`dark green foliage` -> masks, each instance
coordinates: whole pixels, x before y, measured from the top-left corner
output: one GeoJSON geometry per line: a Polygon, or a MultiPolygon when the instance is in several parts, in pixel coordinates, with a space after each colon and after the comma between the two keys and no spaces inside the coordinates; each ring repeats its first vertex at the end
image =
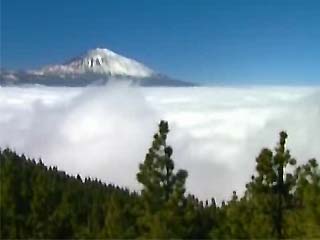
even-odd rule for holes
{"type": "Polygon", "coordinates": [[[285,173],[288,165],[294,166],[296,162],[291,156],[289,151],[285,147],[287,135],[285,132],[281,132],[278,145],[275,149],[275,153],[274,153],[268,149],[263,149],[256,160],[257,164],[256,166],[257,176],[253,176],[252,181],[247,185],[246,200],[254,207],[253,210],[257,213],[252,216],[259,216],[259,219],[265,222],[265,229],[263,229],[263,236],[282,238],[286,236],[284,229],[284,213],[292,207],[293,196],[292,196],[291,192],[294,186],[294,179],[291,173],[285,173]]]}
{"type": "Polygon", "coordinates": [[[311,159],[305,164],[296,168],[294,176],[296,180],[295,190],[293,195],[294,199],[294,204],[295,208],[287,214],[286,220],[291,227],[288,229],[289,237],[312,238],[320,239],[320,169],[318,164],[315,159],[311,159]]]}
{"type": "Polygon", "coordinates": [[[166,142],[169,131],[168,123],[163,121],[159,125],[159,130],[154,136],[153,142],[137,175],[137,179],[142,185],[141,193],[132,192],[114,185],[108,185],[93,179],[70,176],[54,167],[47,167],[40,161],[31,160],[8,149],[0,150],[0,238],[49,238],[53,239],[70,238],[82,239],[87,238],[103,239],[108,238],[132,239],[137,238],[234,239],[320,238],[320,169],[316,159],[311,159],[305,165],[297,166],[286,147],[287,134],[281,131],[279,143],[274,152],[269,149],[263,149],[256,159],[256,172],[246,186],[246,191],[241,198],[234,191],[230,199],[217,206],[215,200],[201,201],[191,194],[185,195],[185,184],[188,173],[184,170],[175,171],[172,156],[173,150],[166,142]]]}
{"type": "Polygon", "coordinates": [[[229,239],[233,238],[244,239],[251,239],[264,238],[269,239],[292,238],[319,238],[320,234],[320,173],[316,159],[311,160],[306,164],[299,167],[295,168],[296,162],[291,156],[289,151],[285,148],[287,134],[281,131],[279,143],[274,152],[268,149],[263,149],[256,159],[256,168],[257,174],[251,177],[251,181],[246,186],[246,191],[243,197],[239,199],[234,193],[231,201],[221,207],[217,218],[219,222],[219,228],[211,230],[211,237],[218,239],[229,239]]]}
{"type": "Polygon", "coordinates": [[[48,168],[42,164],[41,160],[37,162],[18,155],[9,149],[0,150],[0,162],[1,170],[0,174],[1,194],[0,202],[1,238],[49,238],[53,239],[68,238],[93,238],[106,237],[105,232],[110,232],[116,236],[120,236],[112,230],[111,223],[116,219],[123,224],[118,229],[123,233],[122,229],[128,229],[128,233],[124,233],[121,237],[136,237],[135,230],[130,226],[134,226],[135,219],[130,212],[130,204],[134,205],[137,199],[137,195],[126,190],[112,185],[102,184],[100,181],[89,179],[82,180],[79,176],[75,177],[69,176],[55,168],[48,168]],[[116,207],[114,204],[120,204],[121,212],[120,217],[127,220],[125,221],[120,220],[115,216],[116,207]],[[112,222],[105,222],[109,220],[112,222]]]}
{"type": "Polygon", "coordinates": [[[137,176],[138,181],[144,185],[141,194],[141,206],[139,212],[138,224],[141,235],[145,238],[178,238],[185,235],[185,230],[182,223],[186,200],[184,196],[185,190],[185,181],[187,177],[187,172],[184,170],[178,170],[175,174],[174,169],[174,163],[171,157],[173,152],[171,147],[166,144],[167,135],[169,131],[168,123],[162,120],[159,125],[159,132],[154,135],[154,139],[143,164],[140,164],[140,170],[137,176]]]}

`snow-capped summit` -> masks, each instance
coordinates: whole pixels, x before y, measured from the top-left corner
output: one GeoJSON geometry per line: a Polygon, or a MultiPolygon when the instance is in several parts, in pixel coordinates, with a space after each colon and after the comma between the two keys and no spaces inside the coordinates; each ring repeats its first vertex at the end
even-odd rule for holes
{"type": "Polygon", "coordinates": [[[33,71],[31,72],[38,75],[51,74],[79,74],[88,73],[105,74],[111,76],[141,77],[150,77],[155,73],[151,69],[136,61],[122,56],[108,49],[102,48],[97,48],[88,51],[81,56],[73,59],[61,65],[53,65],[47,66],[39,70],[33,71]]]}
{"type": "Polygon", "coordinates": [[[103,85],[110,81],[128,81],[134,85],[145,86],[194,86],[190,83],[176,80],[154,71],[142,64],[134,60],[120,55],[110,50],[103,48],[97,48],[88,51],[84,54],[78,57],[72,59],[63,64],[49,65],[36,70],[18,71],[0,70],[0,86],[31,84],[37,84],[51,86],[76,86],[99,85],[103,85]]]}

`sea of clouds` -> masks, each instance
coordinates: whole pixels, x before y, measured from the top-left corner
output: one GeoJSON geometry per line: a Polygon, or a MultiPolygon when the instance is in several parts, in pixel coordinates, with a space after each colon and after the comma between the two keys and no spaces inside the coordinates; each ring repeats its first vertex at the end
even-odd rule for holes
{"type": "Polygon", "coordinates": [[[298,163],[303,163],[314,156],[320,160],[320,87],[201,87],[177,88],[146,88],[130,87],[124,84],[111,84],[105,87],[69,88],[37,87],[0,87],[0,147],[9,146],[19,152],[35,158],[41,157],[46,165],[55,165],[69,173],[97,178],[133,189],[140,189],[135,177],[138,170],[138,164],[142,162],[151,143],[153,134],[157,131],[157,124],[162,119],[168,120],[171,129],[168,140],[174,150],[173,157],[177,167],[188,170],[187,189],[202,199],[214,197],[218,200],[228,199],[234,189],[242,193],[246,184],[254,172],[255,158],[263,147],[273,148],[278,140],[278,134],[282,129],[289,133],[288,146],[298,163]]]}

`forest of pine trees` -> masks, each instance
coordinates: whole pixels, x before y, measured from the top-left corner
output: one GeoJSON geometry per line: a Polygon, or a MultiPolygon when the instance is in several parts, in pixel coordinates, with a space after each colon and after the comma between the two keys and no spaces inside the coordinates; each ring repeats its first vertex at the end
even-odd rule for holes
{"type": "Polygon", "coordinates": [[[213,198],[206,201],[200,201],[196,196],[186,193],[185,183],[189,173],[184,170],[176,170],[172,158],[173,149],[165,143],[169,132],[168,122],[161,121],[144,161],[140,164],[136,179],[142,186],[141,192],[135,192],[113,185],[108,185],[96,179],[87,178],[83,179],[79,176],[70,176],[54,167],[46,167],[41,160],[37,161],[18,154],[9,149],[0,149],[0,221],[1,238],[49,238],[53,239],[70,238],[97,238],[101,239],[112,238],[126,239],[130,238],[157,239],[177,238],[192,239],[251,239],[260,238],[269,239],[292,238],[320,238],[320,170],[316,159],[311,159],[305,164],[298,166],[286,146],[287,135],[284,131],[280,133],[278,144],[274,150],[262,149],[256,159],[256,171],[248,180],[243,196],[239,196],[234,191],[230,200],[217,204],[213,198]]]}

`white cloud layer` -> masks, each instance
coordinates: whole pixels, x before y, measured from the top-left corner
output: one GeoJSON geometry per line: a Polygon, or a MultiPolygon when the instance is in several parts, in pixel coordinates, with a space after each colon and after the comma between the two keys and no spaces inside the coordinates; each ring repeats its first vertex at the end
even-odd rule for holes
{"type": "Polygon", "coordinates": [[[9,146],[32,157],[42,157],[45,164],[55,165],[69,173],[100,178],[105,181],[127,186],[133,189],[139,189],[135,176],[139,164],[144,158],[160,119],[168,120],[170,125],[169,141],[174,150],[174,158],[177,167],[186,169],[189,173],[187,184],[188,190],[203,199],[215,197],[219,200],[229,198],[233,189],[242,192],[246,183],[254,172],[255,158],[263,147],[274,147],[278,139],[278,132],[285,129],[289,135],[288,146],[300,164],[312,157],[320,158],[320,89],[303,87],[263,87],[241,88],[214,87],[180,88],[133,88],[122,85],[110,85],[102,88],[51,88],[43,87],[21,88],[12,87],[0,88],[0,147],[9,146]]]}

